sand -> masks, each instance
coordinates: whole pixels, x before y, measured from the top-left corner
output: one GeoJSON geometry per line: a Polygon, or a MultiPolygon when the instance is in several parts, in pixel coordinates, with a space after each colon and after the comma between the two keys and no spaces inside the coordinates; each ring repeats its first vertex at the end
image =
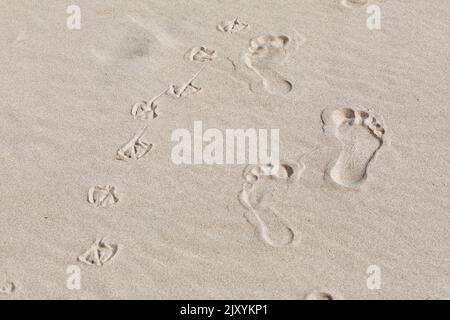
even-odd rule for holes
{"type": "Polygon", "coordinates": [[[305,299],[442,299],[450,296],[450,205],[449,146],[450,92],[450,5],[449,1],[387,0],[360,4],[348,0],[246,1],[150,1],[75,1],[81,10],[81,29],[68,30],[66,9],[73,1],[18,1],[0,3],[0,116],[1,122],[0,299],[305,299]],[[285,172],[262,176],[263,167],[241,165],[175,165],[171,159],[173,131],[180,128],[192,130],[194,121],[202,121],[206,128],[255,128],[280,129],[280,154],[285,172]],[[368,4],[381,8],[381,30],[371,30],[366,26],[368,4]]]}

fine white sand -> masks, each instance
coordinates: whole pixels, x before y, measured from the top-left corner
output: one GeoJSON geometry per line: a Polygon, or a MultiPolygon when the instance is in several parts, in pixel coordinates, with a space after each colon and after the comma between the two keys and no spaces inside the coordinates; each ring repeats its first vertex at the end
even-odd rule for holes
{"type": "Polygon", "coordinates": [[[75,0],[81,11],[81,30],[68,30],[66,8],[75,1],[20,0],[0,2],[0,116],[1,152],[0,175],[0,299],[94,299],[98,298],[203,299],[295,299],[313,298],[374,299],[442,299],[450,296],[450,178],[449,174],[450,96],[450,1],[395,0],[371,1],[367,4],[340,0],[238,1],[198,0],[182,1],[146,0],[123,1],[75,0]],[[173,129],[192,129],[194,121],[201,121],[206,128],[255,128],[280,129],[281,156],[287,176],[258,176],[263,168],[240,165],[175,165],[171,159],[173,129]],[[381,8],[381,30],[368,30],[366,6],[375,3],[381,8]],[[381,272],[379,291],[367,288],[367,269],[381,272]],[[81,290],[70,290],[66,285],[80,267],[81,290]],[[142,106],[132,105],[145,99],[148,119],[140,119],[142,106]],[[151,109],[150,100],[161,93],[155,110],[151,109]]]}

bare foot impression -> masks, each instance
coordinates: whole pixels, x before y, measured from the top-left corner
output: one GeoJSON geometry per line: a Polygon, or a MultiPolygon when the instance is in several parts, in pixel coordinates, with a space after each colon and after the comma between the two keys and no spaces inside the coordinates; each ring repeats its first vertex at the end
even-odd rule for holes
{"type": "Polygon", "coordinates": [[[110,207],[117,203],[120,200],[116,194],[115,187],[110,185],[104,186],[96,186],[89,189],[88,196],[88,202],[92,204],[95,207],[110,207]]]}
{"type": "Polygon", "coordinates": [[[276,36],[272,35],[263,35],[250,40],[250,44],[248,48],[242,55],[244,63],[259,76],[266,91],[272,94],[281,95],[289,93],[292,89],[292,83],[285,78],[276,71],[275,70],[277,66],[285,63],[288,59],[298,48],[305,40],[299,35],[292,37],[281,35],[276,36]]]}
{"type": "Polygon", "coordinates": [[[96,241],[92,243],[88,250],[82,254],[78,257],[78,261],[88,265],[93,265],[101,267],[102,266],[113,259],[119,250],[119,246],[116,244],[109,243],[102,239],[96,241]]]}
{"type": "Polygon", "coordinates": [[[200,47],[195,47],[190,49],[184,56],[187,61],[192,61],[200,63],[209,62],[213,61],[217,58],[217,54],[215,50],[210,49],[205,46],[198,46],[200,47]]]}
{"type": "Polygon", "coordinates": [[[243,23],[238,20],[238,18],[233,19],[235,20],[227,21],[223,21],[219,23],[216,27],[218,31],[225,33],[234,33],[242,31],[248,28],[249,28],[249,24],[243,23]]]}
{"type": "Polygon", "coordinates": [[[317,290],[319,291],[314,291],[306,295],[305,300],[343,300],[343,298],[340,294],[332,292],[331,292],[328,290],[317,290]]]}
{"type": "Polygon", "coordinates": [[[159,116],[156,112],[156,110],[158,106],[156,102],[160,97],[166,93],[167,93],[168,89],[165,89],[160,93],[152,98],[148,101],[144,101],[138,102],[133,105],[131,109],[131,115],[135,118],[133,119],[140,120],[155,119],[159,116]]]}
{"type": "Polygon", "coordinates": [[[280,212],[273,207],[270,197],[270,193],[264,188],[264,184],[268,181],[279,183],[291,183],[297,180],[304,169],[304,165],[288,161],[284,161],[276,168],[270,165],[259,165],[247,167],[244,171],[244,177],[246,181],[243,185],[239,195],[239,199],[241,203],[247,210],[246,218],[255,228],[263,242],[273,247],[283,247],[295,245],[297,241],[298,234],[290,225],[280,212]]]}
{"type": "Polygon", "coordinates": [[[139,133],[135,134],[133,138],[131,138],[128,142],[118,149],[116,156],[116,160],[138,160],[146,155],[152,148],[154,145],[143,140],[143,136],[147,128],[147,125],[139,133]]]}
{"type": "Polygon", "coordinates": [[[352,188],[360,186],[367,178],[368,170],[369,165],[374,159],[378,151],[383,145],[385,130],[379,119],[375,118],[369,111],[353,108],[343,108],[334,110],[325,110],[322,114],[322,118],[324,131],[332,134],[342,143],[342,150],[337,160],[331,164],[328,173],[330,178],[339,185],[352,188]]]}
{"type": "Polygon", "coordinates": [[[188,96],[199,93],[202,89],[202,88],[195,85],[193,83],[203,70],[204,68],[203,66],[193,77],[186,82],[180,86],[172,84],[169,87],[168,93],[174,97],[179,98],[188,96]]]}

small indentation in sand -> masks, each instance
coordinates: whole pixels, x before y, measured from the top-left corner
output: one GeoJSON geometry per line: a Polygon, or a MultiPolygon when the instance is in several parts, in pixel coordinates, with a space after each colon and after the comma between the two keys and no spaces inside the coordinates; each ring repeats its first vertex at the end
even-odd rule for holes
{"type": "Polygon", "coordinates": [[[0,294],[5,295],[9,295],[13,293],[17,290],[17,285],[12,281],[5,281],[0,287],[0,294]]]}
{"type": "Polygon", "coordinates": [[[183,84],[182,85],[178,85],[170,84],[168,92],[172,97],[179,98],[184,97],[199,93],[202,89],[202,88],[197,86],[193,83],[195,80],[200,74],[203,71],[204,67],[202,67],[193,77],[183,84]]]}
{"type": "Polygon", "coordinates": [[[96,186],[89,189],[88,196],[88,202],[92,204],[95,207],[110,207],[117,203],[119,199],[116,193],[115,187],[111,185],[107,185],[105,186],[96,186]]]}
{"type": "Polygon", "coordinates": [[[143,136],[147,128],[146,125],[139,133],[135,134],[133,138],[131,138],[128,142],[118,149],[116,159],[121,160],[138,160],[146,155],[152,148],[154,145],[143,140],[143,136]]]}
{"type": "Polygon", "coordinates": [[[119,247],[117,244],[110,243],[105,241],[104,239],[100,239],[93,242],[87,251],[82,254],[78,257],[78,261],[88,265],[102,266],[106,263],[112,260],[116,255],[118,253],[119,247]]]}
{"type": "Polygon", "coordinates": [[[288,183],[296,181],[304,170],[304,165],[291,161],[282,161],[278,167],[269,164],[265,165],[248,166],[244,171],[244,177],[245,181],[239,194],[239,199],[242,205],[248,210],[245,216],[248,222],[254,226],[259,234],[263,242],[273,247],[283,247],[297,244],[298,233],[291,227],[289,222],[274,208],[270,200],[270,196],[263,191],[260,193],[261,184],[264,184],[266,179],[283,183],[288,183]]]}
{"type": "Polygon", "coordinates": [[[245,30],[249,28],[249,24],[239,21],[237,17],[233,20],[220,22],[216,27],[218,31],[225,33],[234,33],[239,32],[245,30]]]}
{"type": "Polygon", "coordinates": [[[305,299],[308,300],[343,300],[343,298],[340,294],[333,292],[330,291],[326,289],[324,289],[320,290],[314,291],[306,295],[305,299]]]}
{"type": "Polygon", "coordinates": [[[200,46],[198,47],[194,47],[187,51],[184,57],[188,61],[192,61],[200,63],[209,62],[213,61],[217,58],[217,54],[215,50],[207,48],[206,46],[200,46]]]}
{"type": "Polygon", "coordinates": [[[242,55],[245,65],[256,73],[260,78],[266,91],[271,94],[282,95],[289,93],[293,87],[292,83],[274,70],[277,66],[285,63],[293,52],[297,50],[300,45],[304,43],[305,39],[301,36],[297,34],[293,37],[282,35],[275,36],[270,34],[261,36],[251,39],[248,49],[242,55]]]}

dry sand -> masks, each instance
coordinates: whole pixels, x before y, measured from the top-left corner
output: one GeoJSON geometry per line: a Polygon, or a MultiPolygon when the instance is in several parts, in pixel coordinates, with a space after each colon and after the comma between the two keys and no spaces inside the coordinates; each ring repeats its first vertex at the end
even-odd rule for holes
{"type": "Polygon", "coordinates": [[[368,1],[381,7],[381,30],[368,30],[366,5],[335,0],[257,1],[150,1],[75,1],[81,9],[81,30],[68,30],[66,9],[74,1],[1,1],[0,60],[1,177],[0,226],[0,299],[92,299],[96,298],[207,299],[295,299],[328,297],[351,299],[430,299],[450,297],[450,204],[449,193],[450,125],[450,1],[398,0],[368,1]],[[281,152],[290,176],[254,179],[262,170],[241,165],[175,165],[171,160],[173,129],[190,128],[199,119],[209,128],[280,128],[281,152]],[[367,289],[368,267],[381,271],[381,289],[367,289]],[[66,283],[78,266],[81,271],[81,290],[69,290],[66,283]],[[150,99],[162,93],[152,104],[150,99]]]}

